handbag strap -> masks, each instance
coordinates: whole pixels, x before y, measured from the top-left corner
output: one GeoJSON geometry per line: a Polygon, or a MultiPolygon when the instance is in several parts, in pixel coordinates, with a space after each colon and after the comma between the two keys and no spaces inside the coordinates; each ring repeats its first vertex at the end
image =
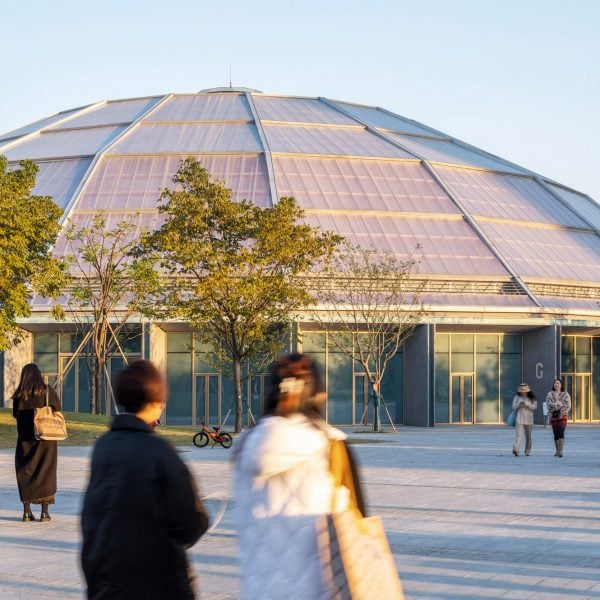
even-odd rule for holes
{"type": "Polygon", "coordinates": [[[335,492],[342,486],[349,491],[349,508],[361,519],[365,514],[364,505],[360,488],[357,482],[356,469],[354,464],[349,454],[347,446],[343,440],[331,440],[329,447],[329,461],[334,487],[334,493],[332,497],[332,511],[335,507],[335,492]]]}

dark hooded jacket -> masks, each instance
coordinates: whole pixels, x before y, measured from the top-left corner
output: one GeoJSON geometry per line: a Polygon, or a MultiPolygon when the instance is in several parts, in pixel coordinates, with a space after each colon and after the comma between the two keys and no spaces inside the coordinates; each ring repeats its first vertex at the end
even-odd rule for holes
{"type": "Polygon", "coordinates": [[[193,577],[187,561],[185,549],[193,545],[208,528],[208,519],[200,500],[192,476],[172,446],[143,421],[131,414],[115,416],[110,430],[98,440],[93,453],[89,486],[85,495],[82,517],[83,544],[82,551],[82,565],[88,587],[88,598],[96,600],[174,599],[194,599],[193,577]]]}

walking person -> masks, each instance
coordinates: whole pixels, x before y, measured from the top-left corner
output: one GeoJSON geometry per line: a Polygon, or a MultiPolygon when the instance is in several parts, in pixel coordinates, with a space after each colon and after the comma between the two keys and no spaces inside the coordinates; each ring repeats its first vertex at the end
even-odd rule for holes
{"type": "MultiPolygon", "coordinates": [[[[292,354],[280,359],[274,366],[271,376],[271,390],[267,399],[265,413],[256,426],[239,438],[235,452],[235,506],[239,537],[241,572],[241,599],[246,600],[320,600],[331,597],[324,583],[318,551],[316,523],[322,515],[330,513],[335,499],[335,510],[345,510],[350,504],[349,494],[336,493],[329,463],[330,441],[346,439],[345,434],[327,424],[322,417],[322,407],[325,396],[320,375],[314,362],[308,355],[292,354]]],[[[356,503],[364,514],[362,495],[356,481],[356,503]]]]}
{"type": "Polygon", "coordinates": [[[16,476],[20,498],[23,505],[23,522],[36,521],[31,509],[31,504],[41,504],[40,522],[50,522],[49,505],[54,504],[57,487],[57,441],[36,440],[34,426],[35,409],[43,407],[46,403],[57,411],[61,411],[61,403],[55,391],[45,383],[39,368],[34,362],[23,366],[18,386],[12,396],[14,417],[17,425],[17,439],[15,455],[16,476]]]}
{"type": "Polygon", "coordinates": [[[542,405],[544,422],[544,428],[546,429],[550,427],[549,422],[549,413],[548,408],[547,401],[545,400],[542,405]]]}
{"type": "Polygon", "coordinates": [[[567,424],[568,414],[571,409],[571,398],[567,391],[563,390],[562,380],[556,378],[553,383],[553,389],[547,394],[546,401],[550,413],[556,451],[554,455],[562,458],[564,447],[564,437],[567,424]]]}
{"type": "Polygon", "coordinates": [[[518,386],[517,395],[514,397],[512,405],[513,410],[517,410],[516,425],[516,434],[513,446],[513,455],[519,456],[522,438],[525,436],[525,455],[529,456],[531,452],[532,442],[532,432],[534,420],[534,412],[537,407],[537,401],[533,393],[527,383],[522,383],[518,386]]]}
{"type": "Polygon", "coordinates": [[[208,528],[208,519],[196,490],[193,478],[173,447],[153,430],[152,424],[158,420],[166,405],[166,388],[164,378],[150,361],[134,361],[118,375],[115,388],[115,401],[127,411],[113,418],[109,431],[97,441],[92,455],[90,481],[85,495],[82,516],[83,542],[81,560],[90,599],[105,600],[192,600],[194,596],[193,576],[186,557],[186,549],[192,546],[208,528]]]}

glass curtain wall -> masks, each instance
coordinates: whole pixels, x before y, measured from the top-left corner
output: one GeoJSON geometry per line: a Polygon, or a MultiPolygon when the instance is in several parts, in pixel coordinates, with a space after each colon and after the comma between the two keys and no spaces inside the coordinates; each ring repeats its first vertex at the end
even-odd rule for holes
{"type": "MultiPolygon", "coordinates": [[[[329,423],[341,425],[372,423],[373,417],[372,411],[373,403],[371,387],[361,365],[339,351],[324,332],[305,331],[300,334],[300,343],[301,351],[311,355],[319,364],[324,375],[327,393],[327,402],[326,415],[329,423]]],[[[391,419],[396,424],[403,423],[403,393],[402,348],[388,363],[381,387],[381,392],[384,402],[381,411],[381,418],[384,425],[391,419]]]]}
{"type": "Polygon", "coordinates": [[[481,423],[502,423],[510,411],[513,397],[522,376],[522,336],[511,334],[484,334],[439,333],[435,334],[435,422],[468,424],[481,423]]]}
{"type": "Polygon", "coordinates": [[[577,422],[600,421],[600,337],[564,335],[562,339],[562,355],[561,370],[565,388],[571,396],[572,400],[571,420],[577,422]]]}
{"type": "MultiPolygon", "coordinates": [[[[224,377],[207,360],[208,347],[199,343],[194,335],[187,333],[167,333],[167,371],[168,399],[166,413],[166,423],[176,425],[186,425],[204,423],[208,426],[223,425],[233,427],[235,416],[233,382],[228,378],[224,377]]],[[[246,420],[250,417],[246,408],[246,420]]],[[[248,398],[244,394],[244,402],[248,398]]]]}
{"type": "MultiPolygon", "coordinates": [[[[57,383],[57,390],[61,399],[63,410],[67,411],[89,413],[91,408],[90,399],[90,372],[84,351],[76,354],[84,335],[78,332],[57,333],[53,332],[34,333],[33,339],[34,353],[33,360],[39,367],[46,381],[53,385],[57,383]]],[[[141,328],[136,326],[129,329],[126,335],[121,336],[121,346],[129,361],[141,357],[142,347],[141,328]]],[[[113,353],[108,362],[107,367],[111,380],[116,372],[123,368],[125,362],[120,353],[113,353]]],[[[114,413],[114,407],[109,393],[104,384],[101,391],[102,413],[114,413]]]]}

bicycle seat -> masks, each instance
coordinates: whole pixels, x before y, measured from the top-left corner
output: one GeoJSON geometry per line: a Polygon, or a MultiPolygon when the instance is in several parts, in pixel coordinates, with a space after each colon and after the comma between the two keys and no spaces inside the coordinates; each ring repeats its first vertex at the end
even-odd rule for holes
{"type": "Polygon", "coordinates": [[[220,426],[213,426],[213,430],[215,430],[217,432],[221,429],[220,426]]]}

